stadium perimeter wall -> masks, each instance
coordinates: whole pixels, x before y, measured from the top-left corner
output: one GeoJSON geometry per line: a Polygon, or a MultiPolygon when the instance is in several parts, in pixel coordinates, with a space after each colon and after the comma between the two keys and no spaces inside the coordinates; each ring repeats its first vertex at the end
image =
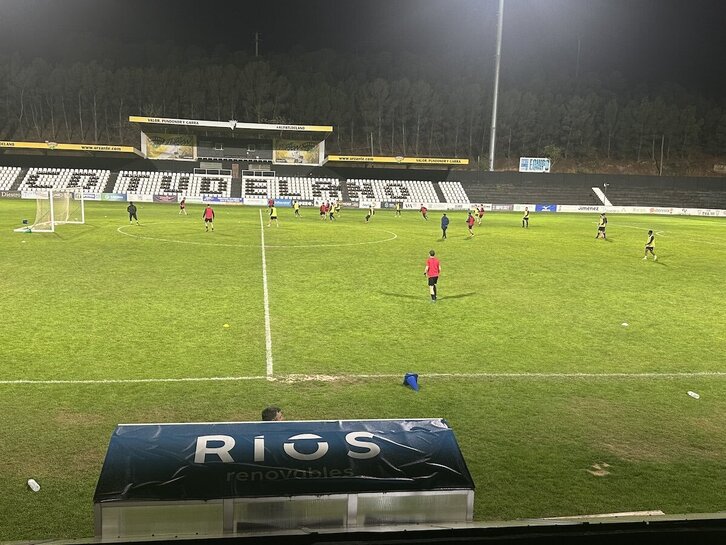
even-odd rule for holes
{"type": "MultiPolygon", "coordinates": [[[[612,214],[639,214],[720,217],[726,218],[726,209],[715,209],[638,206],[563,205],[530,203],[526,204],[501,204],[483,203],[485,211],[507,211],[522,212],[526,208],[535,213],[578,213],[589,214],[605,212],[612,214]]],[[[157,195],[126,193],[84,193],[84,200],[91,201],[124,202],[128,201],[141,202],[176,203],[182,198],[178,195],[157,195]]],[[[187,203],[209,203],[217,205],[231,205],[266,206],[267,200],[263,198],[237,198],[210,196],[188,196],[187,203]]],[[[470,205],[457,203],[438,203],[423,203],[429,210],[448,211],[464,211],[470,209],[470,205]]],[[[27,191],[0,191],[0,198],[15,199],[37,199],[45,192],[27,191]]],[[[361,201],[356,204],[360,208],[367,208],[371,204],[380,209],[392,209],[395,203],[391,202],[372,202],[361,201]]],[[[278,207],[291,207],[291,199],[276,199],[278,207]]],[[[420,204],[407,202],[403,204],[404,209],[417,210],[420,204]]]]}

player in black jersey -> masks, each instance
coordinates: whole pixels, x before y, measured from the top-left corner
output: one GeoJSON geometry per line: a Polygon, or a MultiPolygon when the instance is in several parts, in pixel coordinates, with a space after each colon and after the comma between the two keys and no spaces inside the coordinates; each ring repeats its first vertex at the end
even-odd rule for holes
{"type": "Polygon", "coordinates": [[[603,212],[600,216],[598,224],[598,230],[595,238],[597,239],[601,237],[606,240],[606,229],[608,221],[605,213],[603,212]]]}

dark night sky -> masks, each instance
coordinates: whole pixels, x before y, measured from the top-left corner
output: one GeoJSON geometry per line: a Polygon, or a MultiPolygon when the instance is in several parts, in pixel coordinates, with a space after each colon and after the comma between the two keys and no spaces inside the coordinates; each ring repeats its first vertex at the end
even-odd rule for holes
{"type": "MultiPolygon", "coordinates": [[[[71,60],[81,55],[86,58],[101,50],[109,57],[108,39],[131,43],[150,41],[171,41],[181,44],[192,44],[211,51],[218,43],[230,50],[253,51],[253,33],[262,32],[261,53],[283,53],[297,46],[307,51],[325,48],[354,52],[386,49],[394,55],[405,50],[421,55],[480,57],[490,62],[494,52],[497,0],[236,0],[0,0],[0,52],[24,51],[26,55],[71,60]]],[[[595,72],[605,77],[614,70],[620,71],[632,82],[671,81],[712,94],[726,91],[726,0],[505,0],[503,70],[522,73],[546,61],[574,68],[579,37],[581,41],[581,67],[584,72],[595,72]]]]}

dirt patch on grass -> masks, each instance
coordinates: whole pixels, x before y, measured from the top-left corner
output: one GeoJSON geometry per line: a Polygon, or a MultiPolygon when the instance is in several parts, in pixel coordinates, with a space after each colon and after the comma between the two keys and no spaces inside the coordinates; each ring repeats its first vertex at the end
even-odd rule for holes
{"type": "Polygon", "coordinates": [[[602,477],[606,476],[610,474],[609,468],[611,467],[610,464],[603,462],[593,464],[590,468],[585,471],[596,477],[602,477]]]}
{"type": "Polygon", "coordinates": [[[76,426],[90,426],[97,425],[104,422],[105,420],[102,415],[98,414],[77,412],[61,409],[53,415],[53,421],[58,425],[63,427],[76,426]]]}
{"type": "Polygon", "coordinates": [[[691,459],[711,461],[723,459],[723,446],[724,434],[720,418],[701,418],[695,419],[680,415],[670,410],[661,410],[653,405],[635,408],[629,403],[620,404],[614,400],[587,398],[575,398],[568,403],[574,419],[574,426],[581,428],[581,432],[592,447],[621,460],[633,462],[651,462],[662,463],[677,462],[691,459]]]}
{"type": "Polygon", "coordinates": [[[81,472],[87,472],[89,469],[98,470],[102,467],[106,452],[105,448],[87,448],[74,451],[68,462],[67,467],[71,470],[81,472]]]}
{"type": "Polygon", "coordinates": [[[330,375],[316,374],[312,375],[300,374],[290,374],[283,377],[271,379],[273,381],[289,384],[303,382],[325,382],[329,383],[340,382],[353,382],[355,377],[346,377],[334,375],[330,375]]]}

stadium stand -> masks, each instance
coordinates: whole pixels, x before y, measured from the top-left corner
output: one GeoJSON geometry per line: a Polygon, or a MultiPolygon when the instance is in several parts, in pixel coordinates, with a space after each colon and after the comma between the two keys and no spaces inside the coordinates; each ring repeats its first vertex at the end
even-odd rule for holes
{"type": "Polygon", "coordinates": [[[310,201],[331,200],[342,200],[341,185],[339,179],[317,177],[313,178],[299,177],[257,177],[253,178],[244,178],[242,197],[253,198],[271,198],[275,199],[282,198],[298,199],[310,201]]]}
{"type": "Polygon", "coordinates": [[[272,140],[248,140],[217,137],[201,138],[197,139],[197,156],[199,159],[214,160],[220,159],[241,160],[248,160],[262,162],[272,162],[273,156],[273,144],[272,140]]]}
{"type": "Polygon", "coordinates": [[[444,202],[454,204],[468,204],[470,201],[461,183],[462,182],[439,182],[439,186],[444,197],[444,202]]]}
{"type": "Polygon", "coordinates": [[[694,179],[690,188],[678,187],[676,183],[669,180],[663,180],[657,185],[653,182],[635,180],[626,182],[616,181],[609,181],[606,196],[614,206],[644,206],[682,208],[699,208],[726,209],[726,193],[723,182],[717,179],[710,180],[694,179]]]}
{"type": "Polygon", "coordinates": [[[89,192],[102,192],[110,175],[110,170],[89,169],[37,168],[30,168],[18,189],[23,190],[50,189],[60,190],[69,189],[82,189],[89,192]]]}
{"type": "Polygon", "coordinates": [[[515,181],[503,180],[492,180],[464,183],[463,188],[470,202],[500,204],[525,203],[546,203],[580,205],[597,205],[602,204],[592,190],[591,184],[586,181],[579,183],[560,183],[556,177],[544,179],[515,181]]]}
{"type": "Polygon", "coordinates": [[[118,193],[155,194],[178,194],[188,196],[212,195],[226,197],[230,197],[231,185],[231,176],[199,174],[195,174],[180,172],[123,171],[122,171],[118,176],[113,192],[118,193]]]}
{"type": "Polygon", "coordinates": [[[0,190],[9,190],[12,186],[15,181],[21,170],[21,167],[0,167],[0,190]]]}
{"type": "Polygon", "coordinates": [[[416,203],[427,203],[440,202],[432,181],[401,180],[380,180],[348,179],[346,183],[346,188],[349,199],[353,200],[396,201],[416,203]]]}

